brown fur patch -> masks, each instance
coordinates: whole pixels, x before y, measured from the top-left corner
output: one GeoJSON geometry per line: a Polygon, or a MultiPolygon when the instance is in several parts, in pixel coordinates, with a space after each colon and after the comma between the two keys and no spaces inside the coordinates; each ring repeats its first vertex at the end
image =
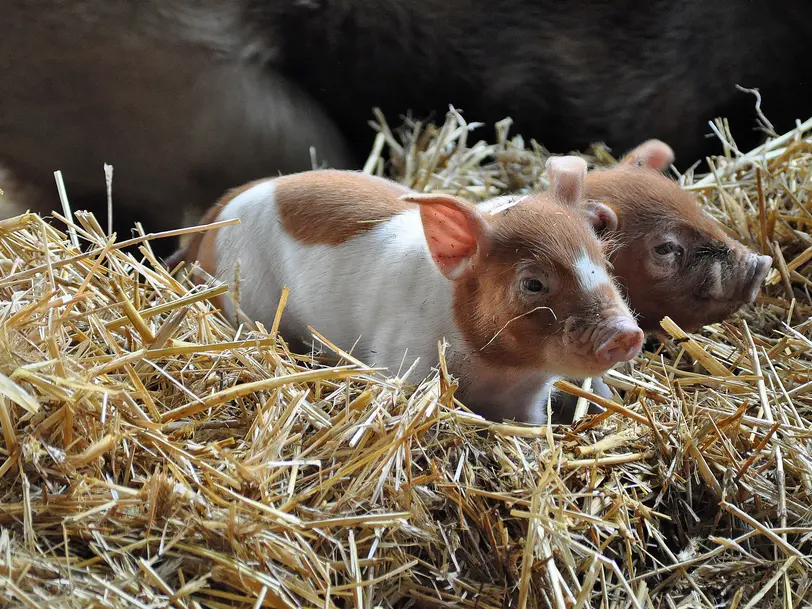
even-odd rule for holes
{"type": "MultiPolygon", "coordinates": [[[[336,244],[341,243],[366,230],[373,228],[377,223],[415,205],[398,199],[398,197],[411,191],[406,187],[385,179],[354,172],[334,170],[316,170],[274,178],[264,178],[250,182],[229,191],[208,210],[198,224],[203,225],[216,222],[222,210],[239,195],[262,183],[272,180],[276,182],[275,200],[285,229],[297,240],[311,244],[336,244]]],[[[167,267],[172,268],[182,260],[189,264],[198,262],[201,269],[214,277],[217,269],[216,239],[219,228],[194,234],[186,245],[167,260],[167,267]]],[[[191,280],[199,285],[205,281],[198,273],[191,280]]],[[[212,302],[222,310],[222,302],[219,296],[212,302]]]]}
{"type": "Polygon", "coordinates": [[[390,180],[354,172],[327,170],[319,170],[277,178],[275,195],[277,207],[285,230],[297,240],[303,243],[336,245],[344,242],[363,232],[374,228],[376,224],[416,205],[398,199],[411,190],[390,180]]]}
{"type": "Polygon", "coordinates": [[[608,170],[595,170],[588,173],[585,182],[584,194],[587,199],[604,202],[612,208],[618,216],[619,222],[618,232],[622,232],[629,236],[639,236],[654,230],[666,230],[676,222],[685,223],[696,229],[720,236],[722,232],[718,224],[702,212],[693,196],[684,190],[673,180],[655,170],[628,165],[618,165],[608,170]]]}

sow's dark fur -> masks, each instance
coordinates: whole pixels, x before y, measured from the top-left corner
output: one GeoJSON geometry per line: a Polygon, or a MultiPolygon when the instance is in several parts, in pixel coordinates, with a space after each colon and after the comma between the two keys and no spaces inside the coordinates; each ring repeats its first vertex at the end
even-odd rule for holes
{"type": "Polygon", "coordinates": [[[473,120],[496,121],[508,115],[515,119],[515,130],[540,141],[555,152],[566,152],[602,139],[619,153],[653,136],[672,144],[679,161],[688,162],[719,146],[706,138],[708,120],[721,115],[733,118],[741,148],[755,144],[753,97],[736,90],[735,85],[761,88],[767,113],[780,130],[810,114],[812,83],[797,62],[812,50],[812,4],[804,0],[637,1],[597,0],[570,3],[553,0],[165,0],[19,0],[5,3],[0,45],[0,160],[21,180],[39,186],[43,196],[33,207],[48,211],[57,205],[52,171],[62,169],[73,204],[104,214],[104,162],[115,165],[113,196],[120,227],[139,219],[152,231],[180,225],[183,210],[205,208],[225,190],[255,178],[311,168],[311,145],[319,160],[340,168],[359,166],[374,136],[367,124],[373,106],[380,106],[393,123],[410,109],[413,116],[441,118],[451,103],[473,120]]]}
{"type": "MultiPolygon", "coordinates": [[[[394,119],[410,107],[417,116],[446,111],[448,102],[462,108],[473,121],[497,121],[509,114],[515,121],[517,132],[534,137],[558,153],[603,140],[619,152],[649,138],[660,138],[674,147],[678,161],[692,162],[707,150],[708,121],[723,114],[737,120],[743,148],[755,141],[753,97],[737,90],[736,85],[761,88],[769,115],[786,127],[812,113],[812,103],[803,93],[812,92],[812,83],[797,61],[812,51],[812,4],[805,0],[778,2],[767,0],[672,1],[588,0],[576,3],[553,0],[314,0],[274,3],[263,0],[246,0],[250,24],[281,48],[279,68],[321,103],[361,151],[366,149],[370,137],[364,126],[373,103],[394,119]]],[[[713,151],[719,151],[718,141],[710,141],[713,151]]]]}

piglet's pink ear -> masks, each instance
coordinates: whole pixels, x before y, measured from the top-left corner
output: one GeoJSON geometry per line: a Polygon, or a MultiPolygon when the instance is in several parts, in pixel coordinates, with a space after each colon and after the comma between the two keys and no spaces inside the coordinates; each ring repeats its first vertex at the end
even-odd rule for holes
{"type": "Polygon", "coordinates": [[[581,158],[573,156],[550,157],[547,162],[546,167],[550,181],[550,190],[552,194],[560,203],[570,206],[576,206],[580,204],[583,194],[583,184],[587,171],[586,162],[581,158]]]}
{"type": "Polygon", "coordinates": [[[596,201],[587,201],[584,206],[583,211],[591,225],[598,235],[608,232],[613,232],[617,230],[619,223],[617,215],[613,209],[608,205],[604,203],[596,201]]]}
{"type": "Polygon", "coordinates": [[[659,140],[655,139],[651,139],[641,144],[629,153],[620,161],[622,164],[633,165],[654,169],[658,171],[663,171],[674,162],[675,156],[671,147],[659,140]]]}
{"type": "Polygon", "coordinates": [[[426,241],[433,260],[443,275],[450,280],[460,279],[470,274],[476,261],[487,243],[489,232],[489,226],[480,212],[472,205],[453,196],[441,194],[406,194],[400,199],[420,204],[420,213],[426,241]]]}

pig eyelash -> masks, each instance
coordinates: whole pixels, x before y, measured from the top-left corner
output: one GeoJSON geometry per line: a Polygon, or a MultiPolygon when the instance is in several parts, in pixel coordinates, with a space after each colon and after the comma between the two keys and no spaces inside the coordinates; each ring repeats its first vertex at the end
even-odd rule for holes
{"type": "Polygon", "coordinates": [[[684,249],[678,244],[672,241],[668,241],[658,245],[653,248],[656,254],[664,256],[670,254],[682,255],[684,253],[684,249]]]}
{"type": "Polygon", "coordinates": [[[547,273],[541,272],[533,272],[533,270],[537,268],[532,262],[526,261],[520,261],[513,264],[510,268],[505,270],[504,274],[511,273],[515,275],[519,275],[523,273],[528,273],[531,277],[523,277],[520,279],[520,283],[525,279],[538,279],[548,289],[545,291],[549,291],[551,279],[547,273]]]}

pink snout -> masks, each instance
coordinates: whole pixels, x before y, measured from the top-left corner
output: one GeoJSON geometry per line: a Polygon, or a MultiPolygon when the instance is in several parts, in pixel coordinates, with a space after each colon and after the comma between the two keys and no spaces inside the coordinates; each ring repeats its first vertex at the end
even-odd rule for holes
{"type": "Polygon", "coordinates": [[[613,325],[613,332],[609,337],[597,350],[596,354],[599,360],[611,366],[620,362],[632,360],[640,353],[644,337],[644,333],[631,318],[621,317],[609,323],[613,325]]]}

